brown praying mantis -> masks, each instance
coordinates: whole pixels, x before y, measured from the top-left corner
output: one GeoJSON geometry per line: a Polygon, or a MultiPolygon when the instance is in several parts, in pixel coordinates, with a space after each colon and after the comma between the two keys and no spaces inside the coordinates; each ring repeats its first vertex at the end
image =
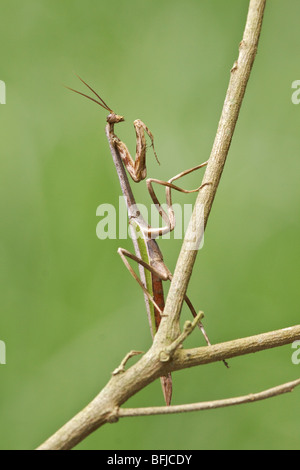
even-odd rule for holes
{"type": "MultiPolygon", "coordinates": [[[[115,125],[124,121],[124,117],[115,113],[104,101],[80,76],[77,77],[90,89],[97,99],[68,87],[67,88],[93,101],[108,111],[106,133],[114,163],[116,168],[122,192],[126,202],[129,220],[132,230],[136,234],[132,237],[136,255],[131,253],[125,249],[119,247],[118,252],[122,260],[132,276],[142,288],[145,298],[151,333],[153,338],[157,331],[164,311],[164,295],[162,281],[172,280],[172,275],[163,260],[163,256],[155,239],[175,229],[175,217],[172,202],[171,189],[184,193],[192,193],[200,191],[206,184],[192,190],[187,190],[174,185],[175,181],[188,174],[204,167],[206,162],[180,173],[167,181],[149,178],[146,182],[150,196],[165,224],[164,227],[154,228],[147,224],[137,207],[125,169],[125,167],[134,182],[139,182],[146,178],[147,174],[146,163],[146,152],[147,148],[145,134],[149,136],[156,160],[158,160],[154,145],[153,135],[146,125],[139,119],[133,122],[136,134],[136,155],[134,160],[131,156],[127,147],[116,135],[114,129],[115,125]],[[167,213],[162,207],[153,188],[153,183],[165,186],[167,209],[167,213]],[[140,279],[129,263],[129,259],[139,264],[140,279]]],[[[170,405],[172,393],[172,379],[170,374],[160,378],[166,404],[170,405]]],[[[189,298],[185,295],[185,301],[194,317],[198,316],[189,298]]],[[[211,344],[201,321],[197,323],[202,332],[207,344],[211,344]]]]}

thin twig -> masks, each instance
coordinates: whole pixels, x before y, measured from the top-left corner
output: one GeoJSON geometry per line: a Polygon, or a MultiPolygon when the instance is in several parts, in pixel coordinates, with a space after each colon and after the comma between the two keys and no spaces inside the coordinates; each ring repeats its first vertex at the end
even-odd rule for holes
{"type": "Polygon", "coordinates": [[[201,310],[197,315],[192,322],[190,321],[189,320],[185,322],[182,333],[168,346],[160,353],[160,360],[163,362],[168,362],[178,348],[182,345],[185,340],[192,332],[199,323],[204,317],[204,314],[201,310]]]}
{"type": "Polygon", "coordinates": [[[130,359],[136,355],[144,354],[144,352],[143,351],[139,351],[133,350],[126,354],[126,355],[123,359],[120,364],[112,373],[112,375],[116,375],[120,373],[125,371],[125,368],[126,364],[129,360],[130,359]]]}
{"type": "Polygon", "coordinates": [[[281,395],[293,391],[295,387],[300,386],[300,379],[299,379],[256,393],[250,394],[243,396],[204,402],[179,405],[155,407],[135,408],[120,408],[116,413],[119,418],[129,417],[146,416],[160,415],[180,413],[207,410],[239,405],[248,403],[252,403],[281,395]]]}

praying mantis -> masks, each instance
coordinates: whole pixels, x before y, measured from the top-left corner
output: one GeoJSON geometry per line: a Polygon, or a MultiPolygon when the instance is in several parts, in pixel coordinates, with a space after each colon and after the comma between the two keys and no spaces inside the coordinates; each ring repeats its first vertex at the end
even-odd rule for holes
{"type": "MultiPolygon", "coordinates": [[[[137,183],[145,179],[147,175],[146,160],[146,152],[147,148],[145,134],[149,136],[155,157],[159,164],[154,145],[154,139],[153,135],[146,125],[138,119],[133,122],[136,134],[136,155],[134,160],[131,156],[127,147],[117,136],[114,129],[115,125],[124,121],[124,117],[115,113],[93,89],[81,78],[77,75],[84,85],[94,94],[95,98],[69,87],[67,88],[93,101],[109,112],[107,117],[106,134],[124,198],[126,202],[129,220],[132,231],[136,236],[132,237],[136,254],[122,248],[117,249],[120,257],[134,279],[138,282],[144,293],[151,333],[153,339],[158,329],[164,310],[164,302],[163,281],[172,280],[172,275],[163,260],[163,256],[155,239],[175,229],[175,217],[172,202],[171,189],[184,193],[190,193],[199,192],[206,184],[192,190],[187,190],[173,184],[180,178],[206,166],[207,162],[201,164],[178,174],[169,180],[164,181],[152,178],[147,178],[146,183],[150,196],[165,224],[164,227],[155,228],[148,225],[139,211],[136,204],[125,168],[133,181],[137,183]],[[167,208],[167,213],[162,207],[153,188],[154,183],[165,187],[167,208]],[[135,261],[139,266],[140,279],[131,266],[128,260],[135,261]]],[[[172,379],[170,374],[160,378],[166,404],[170,405],[172,394],[172,379]]],[[[185,301],[194,317],[198,316],[189,298],[185,294],[185,301]]],[[[207,344],[212,345],[200,320],[198,325],[202,332],[207,344]]]]}

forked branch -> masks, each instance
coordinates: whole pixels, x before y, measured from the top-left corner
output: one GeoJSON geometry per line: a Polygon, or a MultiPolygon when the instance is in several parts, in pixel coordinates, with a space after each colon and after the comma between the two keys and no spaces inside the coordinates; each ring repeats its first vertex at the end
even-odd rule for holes
{"type": "Polygon", "coordinates": [[[107,423],[117,421],[119,416],[119,407],[141,389],[159,377],[164,373],[198,365],[206,364],[231,358],[288,344],[300,339],[300,324],[293,327],[214,345],[210,347],[197,348],[190,350],[177,350],[172,360],[164,366],[160,359],[160,351],[153,346],[138,362],[121,374],[114,375],[108,383],[89,405],[82,410],[45,442],[37,450],[63,450],[70,449],[80,442],[92,432],[107,423]]]}
{"type": "MultiPolygon", "coordinates": [[[[184,339],[179,330],[179,316],[197,253],[189,249],[189,239],[194,236],[193,229],[200,208],[204,207],[204,221],[206,225],[226,159],[257,49],[266,0],[250,0],[248,15],[243,39],[240,44],[239,55],[231,71],[230,80],[222,113],[213,147],[202,184],[206,185],[199,194],[192,217],[177,264],[164,311],[164,316],[151,348],[140,360],[126,370],[124,366],[129,356],[125,357],[120,366],[100,393],[81,411],[38,448],[42,450],[67,449],[72,448],[92,432],[104,424],[115,421],[121,416],[131,416],[141,414],[156,414],[189,411],[191,406],[195,410],[226,406],[255,401],[290,391],[300,383],[300,379],[259,393],[246,396],[212,402],[174,407],[150,408],[142,411],[120,409],[121,405],[140,390],[164,374],[185,368],[222,360],[290,343],[300,338],[300,325],[248,338],[244,338],[217,345],[187,350],[177,348],[179,342],[184,339]],[[170,344],[175,346],[166,362],[161,360],[161,351],[166,351],[170,344]]],[[[126,199],[129,206],[132,194],[129,186],[126,199]]],[[[115,150],[111,147],[113,158],[119,160],[115,150]]],[[[203,233],[196,233],[200,239],[203,233]]]]}

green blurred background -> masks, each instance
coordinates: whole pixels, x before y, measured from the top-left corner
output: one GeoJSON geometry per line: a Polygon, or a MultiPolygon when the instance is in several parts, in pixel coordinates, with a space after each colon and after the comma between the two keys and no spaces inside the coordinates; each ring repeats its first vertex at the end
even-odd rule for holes
{"type": "MultiPolygon", "coordinates": [[[[73,71],[83,76],[103,97],[116,112],[124,114],[127,121],[117,129],[134,154],[135,136],[132,121],[140,117],[154,133],[160,168],[151,155],[148,159],[148,176],[166,179],[209,158],[229,78],[229,71],[237,56],[249,1],[160,0],[144,1],[20,1],[1,2],[1,78],[7,85],[7,104],[1,107],[1,243],[1,305],[0,338],[7,343],[7,365],[0,365],[0,445],[2,449],[30,449],[36,447],[88,403],[109,380],[111,372],[130,349],[146,349],[151,345],[142,293],[125,269],[117,253],[118,245],[132,250],[130,240],[98,240],[96,236],[96,209],[102,202],[117,205],[120,191],[104,132],[106,112],[89,101],[64,89],[62,84],[84,90],[73,71]]],[[[272,0],[267,6],[259,48],[227,162],[208,225],[204,248],[199,254],[188,293],[196,306],[206,312],[205,325],[214,343],[294,325],[299,322],[300,200],[299,120],[300,107],[291,103],[291,82],[299,78],[299,2],[272,0]]],[[[79,449],[299,449],[299,392],[252,405],[184,415],[129,419],[101,428],[76,447],[79,449]]],[[[299,377],[300,367],[291,363],[291,345],[274,350],[230,360],[230,371],[219,363],[174,374],[174,404],[229,397],[259,391],[299,377]]],[[[159,380],[130,400],[125,406],[163,405],[159,380]]],[[[173,271],[180,248],[180,240],[162,240],[161,245],[168,266],[173,271]]],[[[137,200],[148,204],[145,182],[135,186],[137,200]]],[[[201,178],[200,173],[191,175],[182,183],[184,187],[196,188],[201,178]]],[[[189,347],[205,344],[197,332],[186,342],[189,347]]],[[[176,203],[193,203],[195,196],[176,195],[176,203]]]]}

